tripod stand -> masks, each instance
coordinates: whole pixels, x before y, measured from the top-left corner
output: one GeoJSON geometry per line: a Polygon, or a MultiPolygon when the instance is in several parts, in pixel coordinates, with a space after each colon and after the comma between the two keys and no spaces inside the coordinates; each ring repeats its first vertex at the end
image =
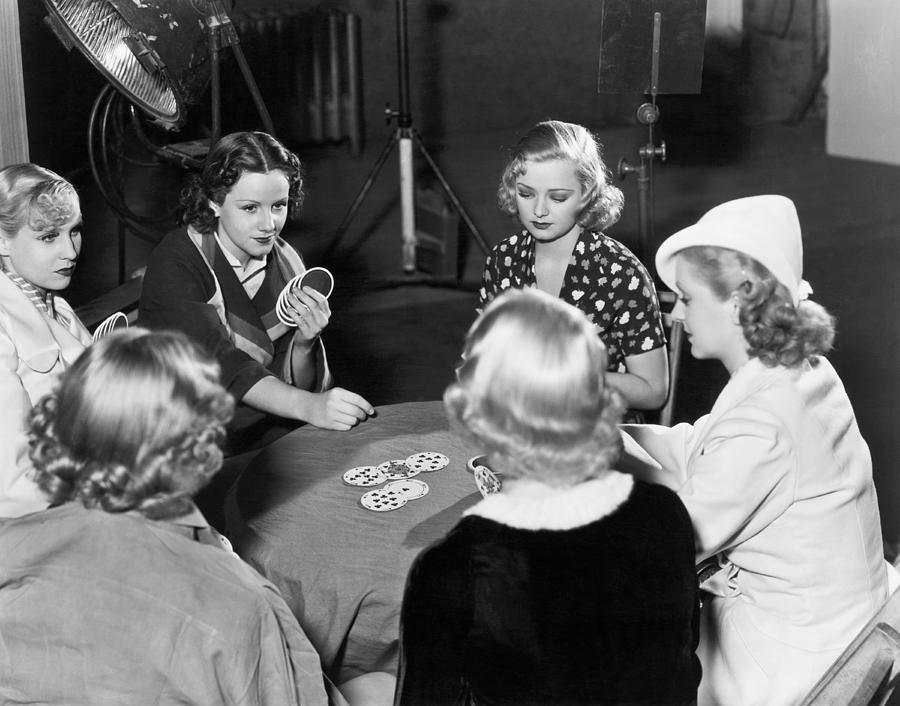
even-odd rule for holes
{"type": "Polygon", "coordinates": [[[485,254],[489,251],[489,247],[438,166],[428,152],[417,131],[412,126],[413,121],[409,105],[409,77],[406,0],[397,0],[396,24],[398,63],[399,110],[393,112],[388,104],[385,111],[388,124],[396,118],[397,128],[389,138],[364,183],[338,227],[326,254],[333,255],[395,146],[399,147],[399,170],[401,201],[401,259],[403,272],[410,275],[416,271],[415,180],[413,165],[413,146],[417,148],[437,179],[451,203],[485,254]]]}

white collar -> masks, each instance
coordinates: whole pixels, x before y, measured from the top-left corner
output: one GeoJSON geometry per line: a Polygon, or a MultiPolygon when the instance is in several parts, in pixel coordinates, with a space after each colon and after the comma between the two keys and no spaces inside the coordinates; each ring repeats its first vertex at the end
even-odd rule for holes
{"type": "Polygon", "coordinates": [[[566,530],[590,524],[614,512],[630,495],[634,481],[632,476],[615,471],[610,471],[602,477],[583,482],[573,486],[553,487],[532,479],[518,479],[505,481],[500,492],[488,496],[465,512],[464,516],[475,515],[519,529],[534,530],[566,530]]]}
{"type": "Polygon", "coordinates": [[[216,229],[213,233],[217,244],[226,259],[232,267],[239,270],[245,274],[264,268],[267,262],[267,254],[261,258],[250,258],[246,267],[241,263],[239,259],[232,254],[224,244],[216,229]]]}

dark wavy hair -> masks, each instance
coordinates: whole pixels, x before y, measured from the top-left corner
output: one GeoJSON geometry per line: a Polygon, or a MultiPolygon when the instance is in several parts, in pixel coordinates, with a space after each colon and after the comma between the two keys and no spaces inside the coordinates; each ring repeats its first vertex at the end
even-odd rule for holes
{"type": "Polygon", "coordinates": [[[786,287],[777,280],[767,268],[748,255],[731,249],[711,246],[692,246],[677,253],[693,266],[695,272],[723,302],[736,293],[739,299],[739,318],[748,347],[747,353],[769,367],[777,366],[796,367],[831,350],[835,334],[835,319],[819,304],[805,299],[795,306],[786,287]]]}
{"type": "Polygon", "coordinates": [[[583,189],[586,204],[579,215],[578,222],[586,230],[602,230],[616,223],[620,217],[624,202],[623,192],[612,184],[612,174],[602,159],[602,150],[600,144],[588,129],[580,125],[553,120],[539,123],[528,131],[517,143],[503,172],[497,194],[499,208],[507,214],[516,218],[518,211],[516,197],[516,182],[527,170],[528,162],[542,162],[550,160],[568,160],[574,165],[576,176],[583,189]]]}
{"type": "Polygon", "coordinates": [[[78,500],[88,507],[115,513],[135,510],[151,519],[166,519],[183,515],[192,509],[191,497],[221,467],[222,455],[219,445],[233,410],[233,400],[219,382],[219,366],[203,355],[194,343],[181,333],[162,331],[153,332],[133,327],[106,336],[88,348],[61,377],[54,392],[41,399],[30,414],[29,447],[38,485],[48,494],[52,505],[78,500]]]}
{"type": "Polygon", "coordinates": [[[537,289],[508,290],[493,300],[469,330],[456,382],[448,387],[443,396],[450,420],[488,454],[493,468],[511,477],[532,477],[550,485],[567,486],[604,474],[615,462],[623,451],[618,426],[624,407],[620,395],[605,382],[606,350],[583,312],[537,289]]]}
{"type": "Polygon", "coordinates": [[[209,205],[210,200],[220,205],[224,202],[226,195],[244,173],[267,174],[274,171],[282,171],[289,181],[288,218],[294,218],[299,215],[305,195],[303,188],[305,169],[298,156],[286,148],[280,141],[265,132],[235,132],[222,137],[212,148],[206,158],[201,172],[190,176],[186,187],[181,194],[181,222],[192,227],[202,233],[212,233],[217,229],[218,218],[209,205]]]}

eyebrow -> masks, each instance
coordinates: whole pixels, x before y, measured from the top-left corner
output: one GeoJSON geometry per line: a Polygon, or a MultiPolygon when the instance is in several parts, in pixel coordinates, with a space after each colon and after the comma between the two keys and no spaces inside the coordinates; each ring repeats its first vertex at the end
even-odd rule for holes
{"type": "MultiPolygon", "coordinates": [[[[575,193],[578,189],[572,189],[564,187],[552,187],[546,191],[549,192],[559,192],[568,194],[575,193]]],[[[536,191],[536,189],[529,185],[522,182],[516,182],[516,188],[524,188],[532,191],[536,191]]]]}

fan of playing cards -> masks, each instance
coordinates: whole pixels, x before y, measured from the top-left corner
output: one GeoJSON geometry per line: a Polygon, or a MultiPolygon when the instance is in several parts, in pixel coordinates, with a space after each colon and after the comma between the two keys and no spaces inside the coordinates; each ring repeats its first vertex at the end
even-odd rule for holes
{"type": "Polygon", "coordinates": [[[467,467],[473,474],[476,485],[480,493],[484,497],[497,492],[501,489],[502,483],[499,477],[490,468],[487,464],[487,458],[484,456],[477,456],[470,459],[467,463],[467,467]]]}
{"type": "Polygon", "coordinates": [[[127,327],[128,323],[126,315],[121,312],[116,312],[104,320],[93,332],[92,340],[95,342],[110,333],[115,329],[127,327]]]}
{"type": "Polygon", "coordinates": [[[429,484],[413,477],[425,472],[432,472],[440,470],[449,464],[449,459],[446,455],[436,452],[420,452],[403,459],[388,460],[375,466],[360,466],[347,470],[342,477],[343,481],[350,485],[365,487],[386,484],[382,487],[368,491],[360,499],[360,503],[367,509],[378,512],[385,512],[403,507],[408,501],[420,498],[429,492],[429,484]]]}
{"type": "Polygon", "coordinates": [[[292,310],[299,314],[303,314],[288,303],[288,294],[295,288],[301,289],[306,285],[322,294],[328,299],[334,287],[334,278],[328,270],[322,267],[313,267],[302,274],[290,280],[279,295],[276,304],[276,313],[280,321],[289,327],[297,327],[288,312],[292,310]]]}

